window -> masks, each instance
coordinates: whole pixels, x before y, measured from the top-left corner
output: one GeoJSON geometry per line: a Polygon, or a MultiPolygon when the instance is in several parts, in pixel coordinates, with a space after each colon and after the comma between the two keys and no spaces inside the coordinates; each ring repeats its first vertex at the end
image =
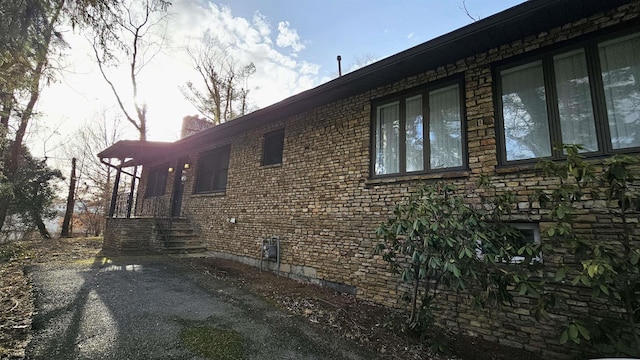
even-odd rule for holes
{"type": "Polygon", "coordinates": [[[497,70],[499,93],[500,136],[502,156],[501,162],[524,161],[533,161],[540,158],[559,158],[563,156],[562,151],[553,147],[560,144],[578,144],[583,146],[585,153],[600,154],[640,148],[640,65],[640,33],[601,42],[593,40],[583,43],[581,47],[544,54],[525,63],[503,66],[497,70]]]}
{"type": "MultiPolygon", "coordinates": [[[[525,245],[530,244],[535,244],[540,243],[540,234],[539,225],[536,223],[508,223],[521,235],[514,238],[506,239],[516,252],[525,245]]],[[[481,258],[492,251],[487,251],[487,247],[485,246],[478,240],[476,251],[477,256],[481,258]]],[[[510,258],[510,263],[521,263],[526,257],[517,255],[510,258]]],[[[541,253],[532,258],[533,262],[542,263],[543,259],[541,253]]],[[[500,257],[496,255],[496,261],[500,261],[500,257]]],[[[502,258],[502,262],[507,262],[507,259],[502,258]]]]}
{"type": "Polygon", "coordinates": [[[373,137],[374,146],[372,163],[374,176],[397,174],[409,174],[448,170],[464,167],[466,162],[464,154],[465,139],[463,130],[461,84],[449,82],[445,86],[425,89],[409,95],[374,104],[373,137]]]}
{"type": "Polygon", "coordinates": [[[197,165],[197,171],[195,189],[195,193],[221,192],[226,190],[227,179],[229,166],[230,149],[230,145],[228,145],[223,147],[214,149],[201,153],[198,158],[197,165]]]}
{"type": "Polygon", "coordinates": [[[264,145],[263,154],[262,165],[269,165],[280,164],[282,163],[284,140],[284,129],[282,129],[266,134],[264,138],[264,145]]]}
{"type": "Polygon", "coordinates": [[[168,172],[169,164],[162,164],[164,165],[157,166],[150,168],[149,172],[147,176],[147,180],[144,198],[161,196],[165,194],[168,172]]]}
{"type": "MultiPolygon", "coordinates": [[[[533,243],[540,243],[540,234],[539,225],[536,223],[510,223],[515,229],[519,231],[522,236],[519,238],[515,239],[513,244],[515,249],[518,249],[528,244],[533,243]]],[[[524,256],[514,256],[511,260],[512,263],[519,263],[524,260],[524,256]]],[[[542,262],[542,254],[540,254],[532,259],[537,262],[542,262]]]]}

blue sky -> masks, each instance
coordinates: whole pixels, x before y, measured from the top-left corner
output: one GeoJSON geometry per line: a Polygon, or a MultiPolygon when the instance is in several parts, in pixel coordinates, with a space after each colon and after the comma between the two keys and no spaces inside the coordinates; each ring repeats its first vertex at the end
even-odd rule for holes
{"type": "MultiPolygon", "coordinates": [[[[366,55],[381,59],[469,24],[474,21],[465,13],[462,0],[358,0],[324,0],[320,1],[300,0],[242,0],[217,2],[220,5],[228,7],[235,16],[250,19],[257,11],[265,16],[272,26],[282,21],[288,22],[291,28],[296,30],[305,48],[298,53],[298,58],[321,65],[320,76],[334,76],[336,71],[336,55],[341,55],[345,66],[349,67],[357,58],[366,55]]],[[[484,18],[523,2],[522,0],[466,0],[464,3],[470,15],[475,19],[484,18]]]]}
{"type": "MultiPolygon", "coordinates": [[[[189,79],[197,83],[199,79],[186,52],[207,29],[221,38],[228,47],[231,54],[241,62],[253,62],[258,70],[249,80],[250,100],[255,106],[262,108],[337,77],[336,55],[342,55],[343,73],[349,72],[359,59],[379,60],[469,24],[473,21],[465,12],[462,0],[227,0],[223,1],[173,0],[167,25],[168,45],[141,73],[139,81],[141,98],[148,103],[149,140],[172,141],[178,139],[182,117],[197,114],[194,107],[185,100],[180,90],[189,79]]],[[[112,117],[117,115],[114,98],[98,71],[86,39],[81,35],[68,31],[65,36],[71,46],[65,59],[66,67],[59,80],[44,91],[38,109],[42,114],[32,125],[48,135],[35,134],[29,139],[32,144],[41,145],[44,140],[51,149],[55,144],[71,141],[78,126],[96,121],[97,115],[106,108],[112,117]]],[[[519,0],[465,0],[466,8],[473,18],[482,19],[523,2],[519,0]]],[[[117,86],[127,90],[127,68],[123,67],[109,72],[117,86]]],[[[32,150],[36,155],[54,157],[50,150],[32,150]]],[[[138,138],[130,125],[125,132],[128,139],[138,138]]]]}

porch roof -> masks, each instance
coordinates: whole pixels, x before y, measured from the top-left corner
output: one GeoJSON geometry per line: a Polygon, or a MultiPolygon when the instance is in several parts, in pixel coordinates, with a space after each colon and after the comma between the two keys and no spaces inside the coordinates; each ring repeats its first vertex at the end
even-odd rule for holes
{"type": "Polygon", "coordinates": [[[96,155],[102,160],[109,159],[120,159],[125,167],[130,165],[140,164],[160,158],[165,157],[173,151],[174,143],[170,142],[160,142],[133,140],[123,140],[117,142],[96,155]]]}

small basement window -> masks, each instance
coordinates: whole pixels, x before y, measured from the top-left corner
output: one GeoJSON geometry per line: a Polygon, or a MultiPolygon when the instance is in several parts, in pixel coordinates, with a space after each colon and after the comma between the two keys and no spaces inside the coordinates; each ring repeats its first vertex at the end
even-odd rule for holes
{"type": "MultiPolygon", "coordinates": [[[[510,240],[516,251],[527,244],[540,243],[540,234],[539,225],[536,223],[508,223],[521,234],[521,236],[510,240]]],[[[476,254],[480,259],[485,255],[482,244],[478,239],[478,246],[476,249],[476,254]]],[[[521,263],[526,257],[516,255],[511,258],[511,263],[521,263]]],[[[533,262],[542,263],[542,252],[533,258],[533,262]]],[[[498,257],[495,261],[499,261],[498,257]]]]}
{"type": "Polygon", "coordinates": [[[283,128],[279,130],[275,131],[265,134],[264,139],[264,145],[263,154],[262,165],[273,165],[282,163],[283,155],[284,138],[285,132],[283,128]]]}
{"type": "MultiPolygon", "coordinates": [[[[517,249],[528,244],[535,243],[540,243],[540,234],[539,225],[536,223],[509,223],[516,229],[521,233],[522,237],[515,240],[513,245],[517,249]]],[[[524,256],[514,256],[511,261],[513,263],[519,263],[524,260],[524,256]]],[[[542,253],[532,259],[535,262],[542,262],[542,253]]]]}

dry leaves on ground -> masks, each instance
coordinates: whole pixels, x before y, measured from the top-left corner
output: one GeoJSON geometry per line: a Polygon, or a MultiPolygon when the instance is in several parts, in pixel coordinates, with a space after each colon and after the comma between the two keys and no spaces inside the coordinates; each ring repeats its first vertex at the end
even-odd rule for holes
{"type": "Polygon", "coordinates": [[[100,238],[82,238],[76,239],[38,240],[0,244],[0,359],[23,359],[31,334],[31,324],[34,313],[34,298],[30,280],[24,269],[34,263],[61,260],[88,258],[94,257],[100,250],[102,242],[100,238]]]}
{"type": "MultiPolygon", "coordinates": [[[[475,338],[458,337],[452,345],[457,357],[435,354],[412,333],[405,331],[404,322],[405,318],[401,312],[367,302],[350,295],[337,292],[329,288],[300,282],[236,262],[211,257],[184,259],[183,263],[216,278],[220,278],[260,295],[284,309],[332,332],[369,348],[385,359],[432,359],[437,360],[457,358],[464,359],[524,359],[522,350],[507,348],[475,338]]],[[[22,242],[20,252],[0,257],[0,359],[22,359],[30,337],[31,322],[34,312],[34,297],[29,279],[24,272],[25,267],[37,263],[56,261],[73,261],[97,257],[101,247],[101,238],[79,238],[22,242]]],[[[4,246],[0,244],[0,255],[4,246]]]]}
{"type": "Polygon", "coordinates": [[[11,259],[4,262],[0,262],[0,359],[19,359],[24,356],[24,352],[30,336],[31,321],[34,309],[33,298],[31,294],[31,286],[25,273],[24,275],[22,261],[15,259],[11,259]]]}

